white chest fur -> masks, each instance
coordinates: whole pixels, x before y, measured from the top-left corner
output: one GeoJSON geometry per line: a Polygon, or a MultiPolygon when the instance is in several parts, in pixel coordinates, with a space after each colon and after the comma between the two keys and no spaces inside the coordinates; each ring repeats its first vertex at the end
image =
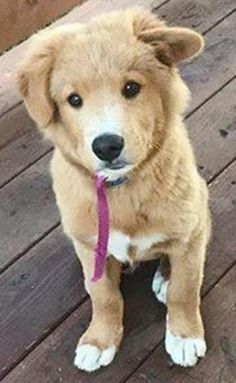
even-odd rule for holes
{"type": "Polygon", "coordinates": [[[158,233],[144,236],[136,237],[131,238],[119,231],[111,231],[109,238],[108,251],[118,260],[123,263],[128,262],[129,260],[128,251],[130,246],[136,246],[138,254],[150,249],[152,245],[156,244],[159,242],[163,242],[168,239],[164,234],[158,233]]]}

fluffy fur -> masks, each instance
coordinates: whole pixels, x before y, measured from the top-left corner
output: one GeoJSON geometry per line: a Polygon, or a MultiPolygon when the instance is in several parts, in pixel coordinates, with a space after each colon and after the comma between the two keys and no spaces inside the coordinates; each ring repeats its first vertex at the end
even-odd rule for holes
{"type": "MultiPolygon", "coordinates": [[[[134,8],[101,16],[84,25],[74,24],[39,33],[32,41],[32,46],[19,72],[18,81],[20,91],[30,114],[41,130],[55,145],[51,168],[54,189],[65,232],[72,238],[77,253],[83,267],[86,288],[91,297],[93,313],[91,324],[80,340],[75,363],[79,368],[91,371],[105,364],[99,359],[105,350],[116,350],[122,338],[123,330],[123,301],[119,289],[121,263],[117,260],[127,259],[131,262],[156,258],[159,253],[165,254],[171,267],[171,272],[164,270],[163,275],[169,279],[167,297],[168,321],[166,347],[175,362],[185,366],[193,365],[205,353],[204,332],[200,311],[200,289],[202,281],[206,247],[210,232],[210,219],[208,207],[208,191],[205,183],[198,173],[192,148],[181,118],[189,98],[189,92],[179,75],[176,64],[199,53],[203,46],[203,39],[197,32],[184,28],[170,28],[148,11],[134,8]],[[112,179],[125,174],[129,181],[116,188],[108,188],[111,229],[119,240],[125,239],[125,245],[120,242],[120,249],[128,249],[123,259],[119,253],[119,243],[110,244],[110,248],[117,249],[107,260],[106,272],[102,280],[95,284],[90,282],[94,265],[93,253],[97,232],[96,199],[94,183],[95,173],[101,173],[112,179]],[[115,132],[123,136],[125,141],[125,158],[128,164],[123,170],[111,170],[104,168],[91,149],[91,142],[99,133],[115,132]],[[134,80],[141,85],[141,92],[133,99],[124,99],[121,90],[127,80],[134,80]],[[74,110],[67,102],[67,96],[73,92],[79,93],[83,99],[83,107],[74,110]],[[200,353],[194,343],[203,345],[200,353]]],[[[115,352],[111,352],[108,361],[113,359],[115,352]]]]}

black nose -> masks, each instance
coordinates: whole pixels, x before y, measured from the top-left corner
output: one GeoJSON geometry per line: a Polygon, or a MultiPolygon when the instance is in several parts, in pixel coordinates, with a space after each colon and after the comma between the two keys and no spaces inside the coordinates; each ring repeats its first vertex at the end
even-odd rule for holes
{"type": "Polygon", "coordinates": [[[111,162],[119,156],[124,146],[124,140],[121,136],[113,134],[104,134],[99,136],[93,141],[92,146],[93,151],[100,160],[111,162]]]}

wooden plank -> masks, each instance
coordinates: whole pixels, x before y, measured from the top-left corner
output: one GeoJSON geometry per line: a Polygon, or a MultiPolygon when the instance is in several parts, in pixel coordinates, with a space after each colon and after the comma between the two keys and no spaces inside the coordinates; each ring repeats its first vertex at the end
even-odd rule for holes
{"type": "Polygon", "coordinates": [[[20,104],[7,113],[2,117],[0,119],[1,132],[0,137],[0,150],[5,146],[9,144],[13,141],[17,139],[30,130],[34,127],[34,123],[29,117],[28,113],[23,105],[24,104],[20,104]]]}
{"type": "Polygon", "coordinates": [[[210,193],[210,204],[213,215],[213,237],[211,241],[210,251],[207,258],[206,265],[206,275],[208,288],[214,285],[216,279],[217,280],[221,270],[227,270],[236,260],[236,239],[235,235],[236,231],[236,162],[235,162],[222,172],[220,176],[215,179],[209,187],[210,193]]]}
{"type": "MultiPolygon", "coordinates": [[[[164,308],[156,302],[151,292],[151,275],[154,269],[148,265],[144,266],[136,271],[134,276],[129,276],[125,278],[124,292],[126,305],[126,316],[125,320],[126,330],[126,336],[118,356],[112,366],[89,375],[77,371],[73,366],[74,351],[78,338],[84,330],[89,320],[90,314],[90,307],[87,302],[82,306],[60,326],[2,381],[5,383],[18,383],[19,381],[40,383],[44,383],[64,381],[72,383],[108,382],[117,383],[122,382],[127,379],[130,375],[160,342],[164,334],[164,308]]],[[[236,213],[235,193],[236,183],[236,161],[212,184],[211,189],[212,206],[214,210],[214,237],[207,264],[205,281],[203,290],[205,294],[236,261],[236,243],[235,239],[236,223],[235,217],[236,213]]],[[[217,298],[215,305],[212,305],[212,310],[216,309],[220,302],[217,298]]],[[[207,332],[211,329],[207,320],[206,324],[207,332]]],[[[216,310],[217,321],[220,316],[216,310]]]]}
{"type": "Polygon", "coordinates": [[[192,97],[192,101],[189,110],[191,112],[209,98],[211,94],[215,92],[236,75],[236,13],[234,13],[207,33],[205,37],[206,39],[206,47],[204,53],[193,61],[186,65],[182,73],[184,78],[193,94],[192,97]]]}
{"type": "Polygon", "coordinates": [[[49,157],[48,155],[37,163],[37,166],[32,166],[19,177],[2,189],[0,190],[1,210],[0,230],[1,234],[0,241],[0,268],[4,267],[11,262],[47,232],[51,230],[59,221],[59,217],[51,187],[51,182],[48,174],[48,163],[49,157]]]}
{"type": "Polygon", "coordinates": [[[65,236],[60,228],[49,235],[35,247],[24,257],[0,277],[0,365],[0,376],[8,370],[13,364],[33,347],[39,340],[46,336],[47,332],[61,320],[67,313],[72,311],[84,300],[86,295],[83,286],[83,280],[78,260],[69,241],[65,241],[65,236]]]}
{"type": "Polygon", "coordinates": [[[0,188],[28,167],[47,153],[53,147],[46,140],[42,140],[40,135],[36,129],[31,129],[15,140],[10,144],[0,150],[0,188]]]}
{"type": "Polygon", "coordinates": [[[42,0],[39,2],[36,0],[25,1],[19,0],[11,0],[7,2],[4,0],[0,0],[0,6],[1,10],[0,17],[0,33],[1,37],[0,44],[0,53],[23,40],[37,30],[43,27],[56,18],[67,12],[76,5],[80,4],[85,0],[57,0],[49,3],[47,0],[42,0]]]}
{"type": "Polygon", "coordinates": [[[208,351],[206,358],[199,363],[195,368],[190,369],[186,369],[170,366],[167,356],[162,345],[155,351],[130,379],[126,383],[152,383],[161,382],[188,383],[192,382],[201,383],[235,383],[236,379],[236,335],[235,316],[236,304],[235,300],[236,278],[236,266],[234,266],[206,297],[203,303],[203,313],[207,327],[208,351]]]}
{"type": "Polygon", "coordinates": [[[159,10],[158,13],[163,19],[168,21],[171,25],[180,25],[184,27],[189,27],[193,28],[202,33],[206,31],[225,17],[236,8],[235,0],[224,0],[226,1],[218,0],[210,0],[206,1],[202,0],[198,0],[194,1],[190,0],[172,0],[159,10]]]}
{"type": "MultiPolygon", "coordinates": [[[[11,109],[17,104],[21,102],[21,98],[16,89],[14,75],[19,63],[22,59],[30,39],[29,39],[2,55],[0,58],[0,115],[1,116],[11,109]]],[[[80,6],[75,7],[72,11],[49,26],[49,28],[56,25],[73,22],[83,22],[100,13],[114,9],[135,5],[142,5],[148,7],[155,8],[159,5],[167,1],[168,0],[121,0],[117,1],[111,0],[90,0],[80,6]]]]}
{"type": "Polygon", "coordinates": [[[186,120],[186,124],[195,150],[200,172],[208,181],[223,168],[234,158],[236,157],[236,117],[235,113],[236,107],[236,99],[235,95],[236,83],[236,79],[226,86],[222,91],[218,93],[186,120]]]}

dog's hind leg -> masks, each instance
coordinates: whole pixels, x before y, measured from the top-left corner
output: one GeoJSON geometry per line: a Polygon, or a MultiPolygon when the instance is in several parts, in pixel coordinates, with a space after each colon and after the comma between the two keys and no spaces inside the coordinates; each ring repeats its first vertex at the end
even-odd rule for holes
{"type": "Polygon", "coordinates": [[[98,369],[111,363],[114,358],[123,335],[123,300],[119,288],[121,268],[120,263],[111,257],[107,259],[107,263],[104,275],[98,282],[91,282],[91,278],[93,274],[94,264],[94,257],[93,250],[82,244],[74,241],[74,245],[79,258],[82,264],[85,280],[85,287],[91,299],[92,305],[92,320],[87,330],[80,339],[76,351],[76,356],[74,362],[75,366],[82,370],[90,372],[98,369]]]}
{"type": "Polygon", "coordinates": [[[161,255],[159,265],[153,279],[152,284],[152,289],[158,301],[162,303],[166,304],[167,300],[167,294],[169,282],[170,274],[170,265],[169,260],[167,255],[161,255]]]}

